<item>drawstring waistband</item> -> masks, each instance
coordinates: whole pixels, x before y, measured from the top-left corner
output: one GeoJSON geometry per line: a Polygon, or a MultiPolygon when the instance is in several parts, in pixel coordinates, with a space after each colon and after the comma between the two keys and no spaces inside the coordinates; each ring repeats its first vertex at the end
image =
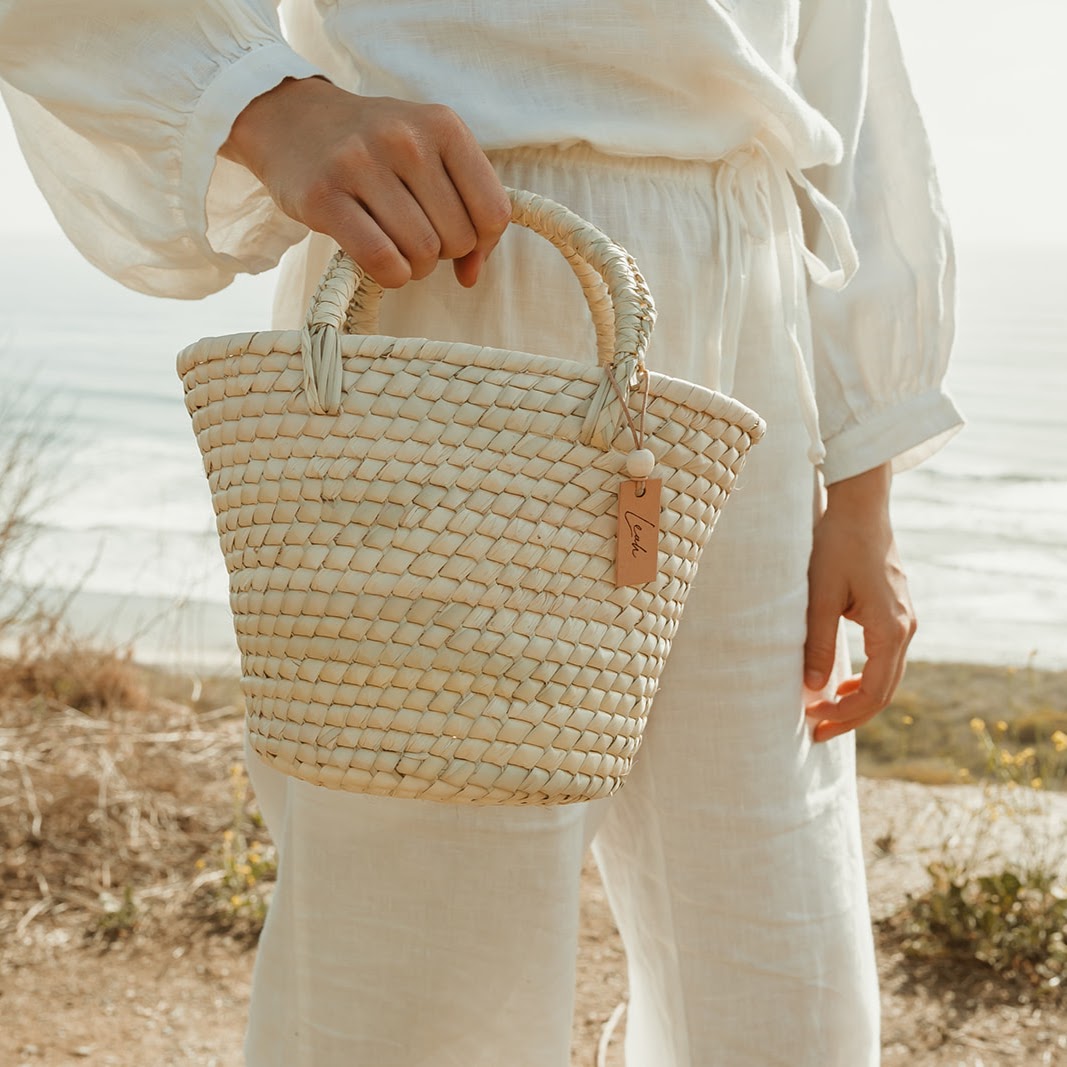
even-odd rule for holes
{"type": "Polygon", "coordinates": [[[774,245],[781,292],[784,324],[793,352],[801,412],[809,438],[809,457],[816,466],[824,458],[813,379],[814,372],[799,336],[801,318],[806,299],[803,271],[797,268],[802,261],[814,285],[831,290],[843,289],[859,266],[857,253],[843,213],[790,162],[784,151],[756,141],[733,152],[719,163],[715,177],[718,277],[716,329],[708,344],[713,345],[712,363],[719,366],[722,390],[730,391],[736,369],[742,317],[747,303],[752,245],[770,239],[774,245]],[[803,190],[826,229],[837,263],[832,269],[806,245],[796,191],[803,190]],[[789,236],[785,248],[778,236],[782,234],[789,236]]]}

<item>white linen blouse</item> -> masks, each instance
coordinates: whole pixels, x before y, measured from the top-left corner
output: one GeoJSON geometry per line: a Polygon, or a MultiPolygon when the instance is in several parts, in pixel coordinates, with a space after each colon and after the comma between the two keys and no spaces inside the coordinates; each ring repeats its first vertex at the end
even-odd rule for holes
{"type": "Polygon", "coordinates": [[[860,263],[848,286],[837,292],[815,277],[808,294],[814,337],[815,388],[827,483],[893,460],[897,470],[921,461],[962,423],[942,384],[953,333],[954,256],[927,139],[908,81],[887,0],[403,0],[282,0],[283,32],[274,0],[0,0],[0,85],[28,164],[68,237],[92,263],[127,286],[151,294],[196,298],[226,286],[237,273],[268,270],[307,230],[282,214],[252,174],[216,154],[243,106],[284,79],[322,73],[354,92],[447,103],[467,122],[485,149],[587,143],[607,154],[715,161],[753,143],[767,147],[807,195],[809,241],[820,256],[845,261],[836,220],[845,215],[860,263]]]}

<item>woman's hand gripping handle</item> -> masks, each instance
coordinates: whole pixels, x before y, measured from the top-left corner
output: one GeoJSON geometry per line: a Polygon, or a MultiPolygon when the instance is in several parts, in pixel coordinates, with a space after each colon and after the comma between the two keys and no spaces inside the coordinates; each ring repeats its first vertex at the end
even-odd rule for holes
{"type": "Polygon", "coordinates": [[[474,285],[484,262],[510,221],[511,204],[493,169],[467,126],[447,107],[350,94],[322,78],[288,79],[251,102],[237,118],[219,154],[245,166],[260,179],[284,212],[310,228],[330,236],[383,287],[396,288],[429,274],[441,259],[453,260],[456,277],[465,287],[474,285]]]}

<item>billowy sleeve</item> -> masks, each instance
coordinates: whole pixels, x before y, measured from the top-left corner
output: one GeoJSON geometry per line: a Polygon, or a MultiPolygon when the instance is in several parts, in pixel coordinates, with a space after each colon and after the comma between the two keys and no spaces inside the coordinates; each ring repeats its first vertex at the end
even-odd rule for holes
{"type": "Polygon", "coordinates": [[[225,287],[237,273],[267,270],[306,230],[280,212],[259,182],[243,168],[215,155],[244,105],[288,77],[307,77],[319,72],[286,44],[272,0],[0,0],[0,85],[23,152],[34,177],[69,239],[92,263],[127,286],[149,294],[196,298],[225,287]]]}
{"type": "Polygon", "coordinates": [[[839,293],[811,286],[810,297],[820,428],[826,450],[823,473],[828,485],[893,460],[894,470],[903,470],[926,459],[962,426],[962,418],[942,386],[953,338],[955,271],[953,247],[926,132],[911,89],[888,0],[806,0],[798,58],[799,81],[805,96],[837,125],[846,146],[842,163],[810,173],[814,183],[844,210],[861,261],[854,279],[839,293]]]}

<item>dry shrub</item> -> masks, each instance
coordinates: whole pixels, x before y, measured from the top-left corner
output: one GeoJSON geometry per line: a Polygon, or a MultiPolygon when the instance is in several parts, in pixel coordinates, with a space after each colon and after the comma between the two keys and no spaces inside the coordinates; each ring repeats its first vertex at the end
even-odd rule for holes
{"type": "Polygon", "coordinates": [[[35,635],[32,640],[22,639],[20,655],[0,660],[0,700],[9,703],[41,702],[94,713],[117,709],[142,710],[148,705],[149,695],[144,671],[134,664],[130,650],[98,649],[71,638],[42,641],[35,635]]]}
{"type": "Polygon", "coordinates": [[[40,428],[48,423],[41,405],[28,404],[25,388],[5,386],[0,401],[0,642],[10,643],[12,636],[47,632],[57,619],[57,612],[49,610],[43,605],[36,591],[20,582],[23,559],[32,547],[34,521],[50,497],[50,481],[46,473],[47,461],[51,448],[51,437],[40,428]]]}
{"type": "Polygon", "coordinates": [[[86,711],[145,706],[146,688],[128,653],[95,647],[72,636],[64,624],[65,610],[76,589],[58,598],[46,595],[27,580],[24,563],[33,549],[36,524],[44,507],[61,491],[54,476],[55,444],[48,429],[51,422],[46,408],[29,400],[27,387],[5,385],[0,397],[0,657],[0,702],[42,701],[86,711]]]}
{"type": "Polygon", "coordinates": [[[0,722],[0,941],[25,944],[34,932],[71,924],[92,935],[113,939],[134,929],[179,935],[201,888],[221,879],[218,871],[197,869],[197,860],[211,851],[232,816],[227,768],[241,756],[241,723],[234,707],[198,715],[189,708],[167,703],[136,710],[115,708],[93,715],[65,706],[6,705],[0,722]]]}
{"type": "Polygon", "coordinates": [[[144,707],[148,694],[140,671],[133,665],[129,652],[98,648],[74,637],[63,623],[67,605],[76,590],[58,598],[46,596],[26,581],[23,564],[33,545],[34,524],[52,489],[44,465],[51,446],[36,427],[45,417],[39,408],[20,416],[18,394],[0,401],[0,654],[0,704],[38,701],[93,712],[122,707],[144,707]]]}

